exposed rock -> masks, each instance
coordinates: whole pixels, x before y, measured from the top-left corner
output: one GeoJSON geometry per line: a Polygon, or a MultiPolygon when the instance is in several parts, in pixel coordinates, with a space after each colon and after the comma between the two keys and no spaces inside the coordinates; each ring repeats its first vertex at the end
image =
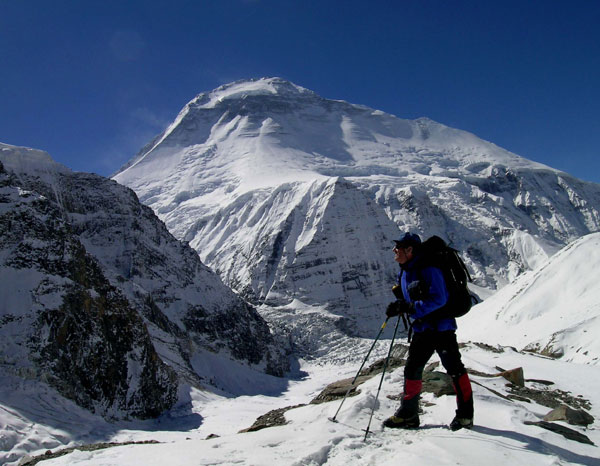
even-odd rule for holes
{"type": "Polygon", "coordinates": [[[496,375],[504,378],[513,384],[520,387],[524,387],[525,383],[523,370],[520,366],[519,368],[512,369],[510,370],[504,371],[496,375]]]}
{"type": "Polygon", "coordinates": [[[554,385],[552,381],[540,379],[524,379],[521,386],[522,374],[522,367],[507,371],[500,367],[495,367],[502,372],[494,374],[490,374],[471,369],[467,370],[470,374],[479,377],[490,378],[502,376],[511,382],[508,386],[508,394],[506,395],[492,389],[474,380],[471,382],[481,386],[491,392],[504,399],[509,400],[528,402],[535,402],[544,406],[554,408],[558,408],[562,405],[568,405],[577,409],[590,409],[591,405],[589,401],[580,396],[574,397],[568,392],[560,390],[539,389],[534,386],[541,385],[547,387],[554,385]],[[525,386],[525,382],[534,385],[532,386],[525,386]]]}
{"type": "Polygon", "coordinates": [[[479,377],[489,378],[493,378],[498,376],[497,372],[493,374],[480,371],[473,369],[468,369],[468,373],[471,375],[479,377]]]}
{"type": "Polygon", "coordinates": [[[562,405],[550,412],[542,419],[545,421],[565,421],[572,425],[586,426],[594,422],[594,417],[582,409],[574,409],[566,405],[562,405]]]}
{"type": "Polygon", "coordinates": [[[540,343],[532,343],[526,346],[523,350],[525,351],[544,356],[554,359],[561,359],[564,355],[564,349],[559,347],[558,348],[554,346],[554,342],[551,341],[542,346],[540,343]]]}
{"type": "Polygon", "coordinates": [[[262,416],[258,417],[252,426],[246,429],[239,431],[239,433],[243,433],[257,431],[266,428],[277,426],[285,425],[287,422],[284,415],[286,411],[300,407],[305,406],[304,404],[300,404],[270,411],[262,416]]]}
{"type": "Polygon", "coordinates": [[[473,345],[490,352],[497,353],[502,353],[505,351],[503,347],[497,346],[493,346],[485,343],[479,342],[473,342],[473,345]]]}
{"type": "Polygon", "coordinates": [[[37,191],[37,180],[30,180],[32,185],[25,185],[14,176],[3,174],[1,187],[5,200],[0,211],[0,230],[3,276],[12,292],[22,298],[17,300],[6,297],[6,313],[0,327],[2,338],[0,354],[15,364],[8,366],[16,372],[25,367],[30,367],[30,374],[56,388],[59,393],[91,411],[109,418],[133,417],[144,418],[155,417],[174,404],[177,398],[177,378],[173,370],[158,357],[144,322],[120,290],[110,284],[99,262],[88,253],[72,229],[59,205],[37,191]]]}
{"type": "Polygon", "coordinates": [[[357,377],[355,383],[352,384],[354,378],[349,378],[337,381],[330,384],[322,390],[322,392],[309,403],[314,404],[318,404],[343,398],[348,392],[347,396],[351,397],[359,394],[361,390],[357,390],[357,387],[371,378],[376,374],[369,374],[357,377]]]}
{"type": "Polygon", "coordinates": [[[577,409],[590,409],[591,405],[589,401],[581,397],[574,397],[568,392],[560,390],[537,389],[532,387],[520,387],[513,385],[508,386],[509,393],[509,397],[514,397],[514,395],[533,401],[541,405],[551,408],[557,408],[564,404],[568,405],[577,409]]]}
{"type": "MultiPolygon", "coordinates": [[[[386,361],[386,357],[377,361],[370,366],[365,370],[361,371],[361,375],[369,375],[373,376],[378,374],[382,372],[384,368],[386,361]]],[[[389,371],[405,365],[407,360],[391,356],[388,361],[386,371],[389,371]]]]}
{"type": "Polygon", "coordinates": [[[0,196],[0,268],[5,287],[0,290],[0,298],[4,306],[0,324],[0,358],[2,369],[18,376],[27,376],[49,384],[64,396],[84,407],[109,419],[134,417],[143,418],[154,417],[175,404],[180,379],[199,387],[213,383],[211,367],[223,360],[245,365],[255,370],[281,376],[290,367],[285,345],[276,341],[265,320],[206,267],[192,248],[174,238],[149,207],[142,206],[132,190],[97,175],[70,172],[41,151],[1,145],[0,196]],[[200,360],[210,360],[206,367],[196,363],[200,360]]]}
{"type": "Polygon", "coordinates": [[[451,377],[447,373],[438,371],[424,371],[423,376],[423,384],[422,391],[425,392],[432,393],[437,397],[448,395],[455,395],[455,391],[451,377]]]}
{"type": "Polygon", "coordinates": [[[554,382],[552,381],[541,379],[525,379],[526,382],[534,383],[549,386],[554,385],[554,382]]]}

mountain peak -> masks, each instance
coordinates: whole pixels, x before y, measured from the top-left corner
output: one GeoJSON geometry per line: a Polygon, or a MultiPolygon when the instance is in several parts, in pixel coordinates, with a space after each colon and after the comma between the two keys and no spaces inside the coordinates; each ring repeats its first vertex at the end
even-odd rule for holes
{"type": "Polygon", "coordinates": [[[18,174],[47,177],[49,175],[51,176],[57,173],[71,173],[70,169],[54,160],[48,153],[40,150],[0,143],[0,161],[6,170],[18,174]]]}
{"type": "MultiPolygon", "coordinates": [[[[229,190],[261,187],[273,180],[322,176],[395,176],[428,175],[453,178],[476,174],[494,166],[550,169],[520,157],[466,132],[448,127],[426,118],[407,120],[367,107],[321,97],[312,91],[277,77],[235,81],[201,94],[188,103],[169,127],[141,150],[134,158],[115,175],[115,179],[136,189],[136,179],[151,177],[159,193],[165,189],[165,174],[169,173],[178,178],[182,163],[186,166],[186,177],[191,185],[198,185],[200,178],[210,175],[212,187],[227,184],[229,190]]],[[[196,187],[185,192],[199,192],[196,187]]],[[[178,191],[182,186],[176,181],[178,191]]]]}
{"type": "Polygon", "coordinates": [[[210,92],[200,94],[189,104],[198,105],[204,108],[213,108],[223,101],[238,99],[244,99],[249,96],[254,95],[279,96],[288,96],[315,95],[312,91],[278,77],[266,77],[262,78],[235,81],[235,82],[223,85],[210,92]]]}

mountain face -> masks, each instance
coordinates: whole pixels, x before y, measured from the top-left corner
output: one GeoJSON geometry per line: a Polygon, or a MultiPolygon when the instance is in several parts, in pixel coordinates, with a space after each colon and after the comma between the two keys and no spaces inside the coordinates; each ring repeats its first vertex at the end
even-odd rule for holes
{"type": "Polygon", "coordinates": [[[392,241],[407,229],[426,237],[437,233],[461,251],[479,287],[498,289],[524,272],[533,269],[565,245],[583,235],[600,230],[600,187],[518,156],[469,134],[426,119],[406,120],[362,106],[324,99],[311,91],[277,78],[232,83],[196,97],[182,110],[174,122],[113,177],[134,190],[142,202],[152,208],[176,237],[189,242],[202,258],[229,285],[255,304],[261,304],[270,318],[289,321],[289,313],[296,313],[302,322],[300,334],[315,309],[325,310],[316,320],[324,320],[344,333],[371,336],[382,318],[397,271],[391,251],[392,241]]]}
{"type": "Polygon", "coordinates": [[[287,368],[287,357],[275,342],[266,323],[255,310],[230,290],[200,260],[194,250],[174,238],[149,208],[141,205],[133,192],[111,180],[90,174],[72,172],[53,161],[46,153],[0,144],[0,278],[0,350],[2,369],[19,376],[43,381],[80,405],[107,418],[154,417],[177,402],[179,384],[183,382],[197,386],[219,385],[219,376],[213,373],[206,361],[234,361],[253,370],[281,376],[287,368]]]}

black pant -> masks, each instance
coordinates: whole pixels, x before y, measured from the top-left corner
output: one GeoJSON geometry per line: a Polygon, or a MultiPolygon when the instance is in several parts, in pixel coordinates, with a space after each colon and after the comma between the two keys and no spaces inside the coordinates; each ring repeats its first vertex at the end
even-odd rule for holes
{"type": "Polygon", "coordinates": [[[407,362],[405,367],[404,374],[406,379],[415,380],[421,380],[423,371],[426,364],[436,351],[441,359],[442,364],[450,376],[454,377],[458,377],[466,372],[465,367],[462,363],[455,332],[453,331],[434,331],[430,330],[414,334],[410,345],[407,362]]]}
{"type": "Polygon", "coordinates": [[[414,334],[409,350],[407,362],[404,371],[404,394],[400,414],[404,417],[410,417],[417,414],[419,396],[422,386],[422,377],[425,366],[434,353],[437,352],[445,369],[452,378],[457,397],[457,413],[458,417],[473,418],[473,401],[470,381],[461,359],[455,332],[451,331],[437,331],[429,330],[414,334]]]}

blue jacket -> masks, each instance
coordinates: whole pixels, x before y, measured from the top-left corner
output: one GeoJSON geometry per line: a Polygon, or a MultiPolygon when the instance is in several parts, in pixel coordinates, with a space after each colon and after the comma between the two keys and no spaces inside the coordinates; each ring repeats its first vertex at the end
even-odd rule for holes
{"type": "Polygon", "coordinates": [[[414,320],[412,329],[416,332],[422,332],[426,330],[431,330],[444,331],[457,329],[456,321],[454,318],[432,319],[426,319],[429,314],[445,305],[449,297],[446,287],[442,271],[438,268],[430,266],[420,267],[420,259],[417,254],[410,262],[401,265],[401,270],[398,276],[398,282],[401,286],[404,297],[409,303],[413,303],[415,311],[410,317],[414,320]],[[412,300],[408,291],[411,284],[421,280],[421,289],[425,290],[421,300],[412,300]]]}

